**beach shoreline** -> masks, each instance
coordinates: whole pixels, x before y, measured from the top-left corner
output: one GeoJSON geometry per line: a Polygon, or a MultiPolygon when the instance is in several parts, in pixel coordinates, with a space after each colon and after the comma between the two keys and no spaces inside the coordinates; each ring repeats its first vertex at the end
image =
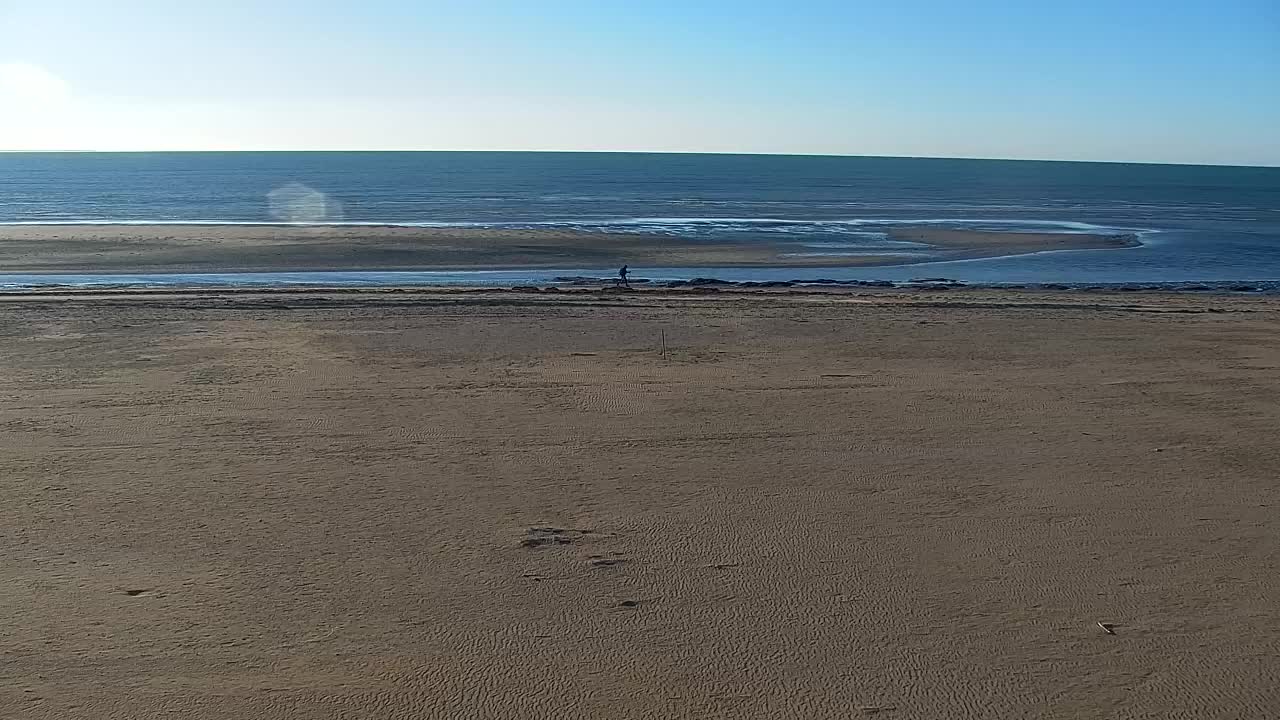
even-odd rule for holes
{"type": "Polygon", "coordinates": [[[766,268],[877,267],[1008,256],[1050,251],[1133,248],[1142,243],[1132,234],[994,232],[906,226],[885,231],[891,240],[919,245],[919,255],[906,256],[869,249],[859,254],[796,252],[804,245],[764,239],[732,242],[652,234],[606,233],[542,229],[428,228],[393,226],[181,225],[16,225],[0,226],[0,272],[34,274],[101,273],[188,273],[326,271],[440,271],[580,268],[611,269],[623,265],[696,269],[711,267],[766,268]]]}
{"type": "Polygon", "coordinates": [[[1275,426],[1280,422],[1280,298],[976,290],[578,290],[557,292],[422,288],[70,292],[0,296],[5,318],[0,367],[0,472],[9,501],[0,506],[0,582],[8,658],[20,671],[0,680],[0,716],[48,720],[103,717],[284,718],[350,715],[472,717],[694,717],[845,718],[853,714],[945,718],[1138,716],[1265,717],[1277,703],[1279,592],[1275,426]]]}

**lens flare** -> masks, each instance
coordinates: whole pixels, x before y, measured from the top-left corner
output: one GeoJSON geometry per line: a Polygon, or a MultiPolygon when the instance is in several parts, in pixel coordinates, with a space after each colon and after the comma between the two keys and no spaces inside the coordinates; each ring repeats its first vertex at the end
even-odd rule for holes
{"type": "Polygon", "coordinates": [[[70,88],[66,82],[57,76],[41,67],[27,63],[18,62],[0,63],[0,98],[13,102],[31,103],[38,105],[50,105],[64,102],[70,97],[70,88]]]}
{"type": "Polygon", "coordinates": [[[271,216],[280,222],[295,223],[323,223],[340,221],[344,218],[341,204],[336,200],[321,192],[299,183],[290,183],[268,193],[268,200],[271,216]]]}

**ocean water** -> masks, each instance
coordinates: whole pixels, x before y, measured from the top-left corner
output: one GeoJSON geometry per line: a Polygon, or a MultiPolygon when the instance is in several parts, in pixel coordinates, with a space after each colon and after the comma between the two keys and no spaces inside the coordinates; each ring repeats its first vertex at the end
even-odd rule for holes
{"type": "MultiPolygon", "coordinates": [[[[908,260],[927,259],[927,249],[888,240],[884,230],[899,225],[1062,232],[1138,233],[1144,246],[1125,250],[1074,251],[895,267],[794,269],[648,269],[651,276],[712,275],[741,280],[811,277],[898,280],[921,276],[944,276],[972,282],[1134,283],[1280,280],[1280,168],[1258,168],[1015,161],[792,156],[472,152],[358,153],[266,153],[0,154],[0,224],[129,223],[255,224],[260,223],[391,224],[434,226],[564,227],[611,233],[665,233],[711,242],[764,240],[786,243],[786,253],[813,258],[888,254],[908,260]]],[[[546,272],[512,274],[511,281],[542,279],[546,272]]],[[[406,282],[403,273],[365,274],[376,285],[385,274],[406,282]]],[[[418,282],[458,274],[419,273],[418,282]]],[[[0,276],[0,285],[18,282],[16,276],[0,276]]],[[[551,275],[576,273],[570,266],[551,275]]]]}

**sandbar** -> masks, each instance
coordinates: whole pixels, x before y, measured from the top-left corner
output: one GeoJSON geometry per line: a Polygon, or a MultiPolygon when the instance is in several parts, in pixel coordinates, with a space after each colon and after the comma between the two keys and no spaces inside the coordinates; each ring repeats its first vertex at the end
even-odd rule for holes
{"type": "Polygon", "coordinates": [[[612,234],[545,229],[433,228],[391,226],[147,225],[40,225],[0,227],[0,273],[185,273],[350,270],[410,270],[544,268],[615,268],[625,263],[637,267],[823,267],[892,265],[926,261],[1009,255],[1050,250],[1134,247],[1138,243],[1132,236],[1073,234],[981,232],[924,228],[897,228],[891,237],[927,245],[925,254],[905,255],[872,250],[856,255],[805,252],[802,244],[767,241],[714,242],[668,235],[612,234]]]}

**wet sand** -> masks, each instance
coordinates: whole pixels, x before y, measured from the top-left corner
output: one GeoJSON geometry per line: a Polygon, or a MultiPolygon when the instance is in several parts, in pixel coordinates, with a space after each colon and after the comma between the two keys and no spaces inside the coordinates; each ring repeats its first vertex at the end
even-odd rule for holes
{"type": "Polygon", "coordinates": [[[32,720],[90,718],[806,718],[1266,718],[1280,705],[1279,443],[1280,301],[1266,298],[955,292],[708,293],[583,291],[556,295],[506,292],[106,293],[5,297],[0,303],[0,483],[0,604],[5,615],[0,717],[32,720]]]}
{"type": "Polygon", "coordinates": [[[1134,247],[1137,241],[1127,236],[1031,233],[1002,233],[914,228],[895,229],[893,238],[931,245],[932,256],[911,258],[891,255],[797,255],[803,245],[762,242],[710,242],[670,236],[586,233],[556,230],[319,226],[14,226],[0,227],[0,273],[270,272],[332,270],[415,270],[500,268],[615,268],[625,263],[640,267],[865,266],[1018,254],[1048,250],[1134,247]]]}
{"type": "Polygon", "coordinates": [[[904,227],[891,230],[888,234],[893,240],[916,242],[946,250],[963,253],[995,252],[999,254],[1020,254],[1058,250],[1115,249],[1136,247],[1140,245],[1135,236],[1124,234],[1001,232],[913,227],[904,227]]]}

